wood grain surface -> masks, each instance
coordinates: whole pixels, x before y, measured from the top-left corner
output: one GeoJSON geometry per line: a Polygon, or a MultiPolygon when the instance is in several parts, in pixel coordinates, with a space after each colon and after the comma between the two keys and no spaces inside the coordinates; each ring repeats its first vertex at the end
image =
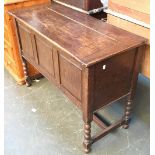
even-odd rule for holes
{"type": "Polygon", "coordinates": [[[95,142],[100,139],[113,130],[123,125],[124,128],[128,128],[135,89],[138,76],[142,53],[143,52],[146,39],[111,25],[98,20],[85,14],[70,9],[58,4],[52,3],[51,6],[34,7],[9,13],[14,17],[21,54],[23,61],[23,65],[27,86],[30,86],[29,77],[27,70],[26,60],[36,67],[49,81],[55,83],[58,88],[62,90],[82,111],[84,124],[84,139],[83,144],[85,153],[89,153],[91,150],[91,145],[95,142]],[[123,97],[128,97],[127,100],[124,117],[113,124],[106,125],[99,117],[94,116],[99,109],[123,97]],[[91,134],[91,123],[93,120],[104,130],[93,138],[91,134]]]}
{"type": "Polygon", "coordinates": [[[121,29],[115,27],[111,25],[98,20],[91,17],[85,14],[74,11],[71,9],[65,8],[62,9],[63,6],[55,4],[51,5],[52,6],[33,7],[27,10],[25,9],[10,13],[17,19],[21,22],[26,24],[30,28],[34,30],[35,32],[40,34],[56,45],[58,45],[62,50],[66,52],[80,62],[87,66],[89,66],[104,59],[132,48],[137,47],[141,45],[145,42],[144,38],[140,37],[121,29]],[[72,14],[69,13],[72,12],[72,14]]]}

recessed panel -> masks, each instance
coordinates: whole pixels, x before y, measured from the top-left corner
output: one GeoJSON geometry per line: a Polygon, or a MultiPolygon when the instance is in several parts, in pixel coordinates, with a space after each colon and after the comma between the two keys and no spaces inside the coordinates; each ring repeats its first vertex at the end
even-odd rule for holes
{"type": "Polygon", "coordinates": [[[45,72],[50,75],[54,76],[53,57],[53,49],[52,45],[50,46],[41,38],[37,36],[35,37],[36,43],[37,54],[38,60],[38,64],[44,71],[45,72]]]}
{"type": "Polygon", "coordinates": [[[33,37],[29,30],[24,27],[23,26],[19,24],[19,32],[21,44],[22,48],[21,46],[22,50],[22,54],[26,56],[27,57],[32,60],[33,58],[34,60],[34,54],[32,41],[33,37]]]}
{"type": "Polygon", "coordinates": [[[94,100],[95,98],[94,105],[95,109],[98,109],[102,107],[104,102],[104,105],[108,104],[108,103],[117,99],[128,93],[129,93],[131,84],[132,72],[134,63],[135,51],[131,51],[115,56],[95,65],[95,81],[94,100]]]}
{"type": "Polygon", "coordinates": [[[60,71],[61,85],[66,89],[75,97],[79,100],[81,100],[81,69],[79,68],[69,60],[63,56],[61,54],[59,57],[60,67],[60,71]]]}

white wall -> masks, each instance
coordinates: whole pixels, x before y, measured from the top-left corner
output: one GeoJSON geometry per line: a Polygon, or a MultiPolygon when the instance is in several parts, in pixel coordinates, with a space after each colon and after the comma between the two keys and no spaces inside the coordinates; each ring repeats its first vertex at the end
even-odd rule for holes
{"type": "Polygon", "coordinates": [[[108,0],[100,0],[102,3],[104,7],[108,7],[108,0]]]}

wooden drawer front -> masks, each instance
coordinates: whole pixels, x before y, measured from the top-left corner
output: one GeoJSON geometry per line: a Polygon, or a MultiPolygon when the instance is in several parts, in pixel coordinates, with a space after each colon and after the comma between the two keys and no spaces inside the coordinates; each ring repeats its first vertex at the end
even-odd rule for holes
{"type": "Polygon", "coordinates": [[[5,54],[4,56],[4,60],[5,66],[9,71],[9,72],[14,73],[15,76],[17,74],[17,70],[16,67],[17,69],[15,62],[10,58],[8,54],[5,54]]]}
{"type": "Polygon", "coordinates": [[[34,48],[33,45],[34,40],[34,36],[31,32],[30,30],[19,24],[18,23],[19,28],[19,32],[22,49],[22,55],[23,55],[30,59],[31,60],[35,60],[35,56],[33,48],[34,48]]]}
{"type": "Polygon", "coordinates": [[[135,49],[134,51],[130,51],[119,55],[108,59],[103,62],[100,63],[95,66],[95,76],[94,97],[94,106],[96,110],[102,107],[103,105],[103,103],[108,104],[108,103],[117,99],[124,95],[126,95],[130,90],[130,86],[132,73],[133,65],[134,65],[135,49]]]}
{"type": "Polygon", "coordinates": [[[6,40],[5,42],[4,40],[4,52],[6,53],[3,53],[9,55],[13,60],[14,58],[13,53],[13,49],[6,40]]]}
{"type": "Polygon", "coordinates": [[[59,55],[60,69],[60,78],[61,82],[60,80],[62,86],[66,89],[75,97],[79,100],[81,100],[81,70],[78,66],[74,64],[67,58],[62,55],[59,55]]]}
{"type": "Polygon", "coordinates": [[[38,62],[39,68],[40,66],[45,73],[46,75],[47,73],[49,77],[50,75],[54,76],[54,66],[53,61],[54,63],[53,58],[53,50],[54,50],[51,44],[50,47],[43,39],[38,36],[35,36],[36,48],[38,60],[38,62]]]}
{"type": "Polygon", "coordinates": [[[4,32],[4,39],[8,41],[9,43],[10,39],[9,38],[9,34],[7,30],[6,29],[5,27],[4,32]]]}

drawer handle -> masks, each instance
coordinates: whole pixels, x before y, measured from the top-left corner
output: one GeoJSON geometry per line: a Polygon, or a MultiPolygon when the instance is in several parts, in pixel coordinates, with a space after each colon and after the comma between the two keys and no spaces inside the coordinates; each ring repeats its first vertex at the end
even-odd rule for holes
{"type": "Polygon", "coordinates": [[[106,69],[106,65],[103,65],[102,69],[105,70],[106,69]]]}

